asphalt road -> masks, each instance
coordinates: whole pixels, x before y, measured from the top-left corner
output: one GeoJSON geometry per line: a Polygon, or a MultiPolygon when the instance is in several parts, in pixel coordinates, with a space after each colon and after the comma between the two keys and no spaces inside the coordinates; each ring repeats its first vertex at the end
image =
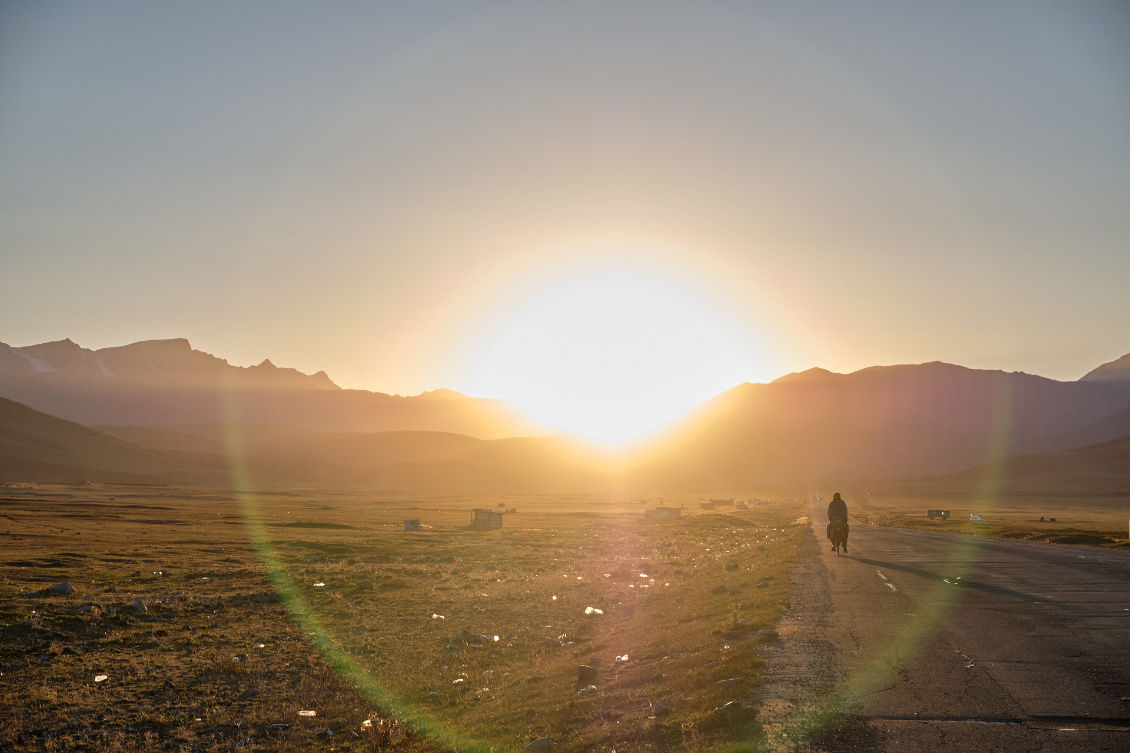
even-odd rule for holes
{"type": "Polygon", "coordinates": [[[813,497],[812,534],[803,543],[790,589],[791,607],[780,628],[783,640],[769,657],[765,695],[767,725],[778,749],[796,749],[797,733],[823,709],[846,709],[854,715],[849,723],[824,734],[802,749],[841,751],[1130,751],[1130,552],[853,525],[847,555],[833,555],[824,535],[826,501],[813,497]]]}

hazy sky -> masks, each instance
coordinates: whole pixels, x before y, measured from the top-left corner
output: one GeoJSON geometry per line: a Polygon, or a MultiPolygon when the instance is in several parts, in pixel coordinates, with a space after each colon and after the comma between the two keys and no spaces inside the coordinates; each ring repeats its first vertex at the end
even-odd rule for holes
{"type": "Polygon", "coordinates": [[[697,389],[709,391],[815,366],[843,372],[870,365],[936,360],[1071,379],[1130,350],[1130,4],[1116,1],[920,2],[379,2],[290,3],[10,2],[0,9],[0,340],[17,346],[68,337],[90,348],[177,336],[242,366],[263,360],[329,374],[341,385],[409,394],[441,386],[472,392],[504,388],[482,374],[515,367],[523,336],[511,325],[551,314],[539,301],[583,312],[589,294],[691,311],[719,337],[671,336],[665,357],[712,375],[697,389]]]}

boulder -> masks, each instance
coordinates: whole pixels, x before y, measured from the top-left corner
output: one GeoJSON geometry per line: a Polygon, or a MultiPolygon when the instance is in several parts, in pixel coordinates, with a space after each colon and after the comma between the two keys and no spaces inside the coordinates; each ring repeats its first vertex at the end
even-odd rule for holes
{"type": "Polygon", "coordinates": [[[753,718],[756,714],[756,710],[745,706],[737,701],[732,701],[722,706],[713,710],[713,714],[720,717],[728,724],[739,723],[753,718]]]}
{"type": "Polygon", "coordinates": [[[770,643],[779,640],[779,636],[776,630],[772,629],[765,629],[757,632],[757,638],[758,640],[764,643],[770,643]]]}
{"type": "Polygon", "coordinates": [[[140,598],[136,598],[132,603],[132,608],[134,612],[139,614],[146,613],[148,610],[146,605],[144,601],[140,598]]]}
{"type": "Polygon", "coordinates": [[[598,671],[597,667],[581,665],[577,667],[578,684],[587,684],[596,680],[598,676],[598,671]]]}
{"type": "Polygon", "coordinates": [[[74,593],[74,588],[70,583],[66,582],[60,583],[50,587],[50,592],[54,594],[69,594],[74,593]]]}
{"type": "Polygon", "coordinates": [[[365,591],[369,591],[374,590],[375,587],[372,581],[368,580],[360,580],[362,581],[357,581],[354,585],[357,590],[365,591]]]}
{"type": "Polygon", "coordinates": [[[729,589],[726,585],[723,584],[716,587],[711,592],[716,595],[720,595],[728,593],[729,589]]]}
{"type": "Polygon", "coordinates": [[[529,743],[523,747],[523,753],[545,753],[553,747],[554,743],[549,738],[543,737],[529,743]]]}

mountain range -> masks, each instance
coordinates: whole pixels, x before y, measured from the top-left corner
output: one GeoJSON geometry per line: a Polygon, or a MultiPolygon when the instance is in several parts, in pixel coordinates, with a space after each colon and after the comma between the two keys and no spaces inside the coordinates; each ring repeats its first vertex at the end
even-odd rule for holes
{"type": "Polygon", "coordinates": [[[239,422],[300,427],[328,431],[372,432],[402,430],[446,431],[487,439],[539,433],[536,427],[500,401],[467,397],[451,390],[438,390],[411,397],[339,388],[323,371],[309,376],[291,368],[279,368],[267,360],[253,367],[239,367],[213,355],[193,349],[186,339],[155,340],[96,350],[85,349],[68,339],[27,347],[12,347],[0,342],[0,395],[55,416],[87,425],[135,425],[142,426],[239,422]]]}
{"type": "Polygon", "coordinates": [[[971,369],[942,363],[874,367],[843,375],[817,369],[788,375],[767,384],[742,384],[716,397],[659,436],[612,458],[565,438],[530,437],[533,428],[502,403],[442,390],[408,398],[337,387],[323,371],[311,376],[265,363],[244,369],[192,348],[186,340],[163,340],[92,351],[67,341],[22,348],[0,345],[0,429],[0,480],[167,480],[171,483],[338,485],[451,492],[682,491],[738,490],[768,483],[854,479],[937,477],[991,464],[1001,473],[1050,484],[1085,466],[1118,488],[1119,460],[1130,446],[1116,441],[1130,436],[1130,355],[1097,368],[1076,382],[1063,382],[1022,373],[971,369]]]}

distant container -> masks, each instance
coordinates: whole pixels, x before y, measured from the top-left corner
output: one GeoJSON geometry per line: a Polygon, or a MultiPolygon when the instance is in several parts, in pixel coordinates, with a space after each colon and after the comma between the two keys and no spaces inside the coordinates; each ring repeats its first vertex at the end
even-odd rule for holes
{"type": "Polygon", "coordinates": [[[472,528],[482,530],[501,529],[503,525],[503,513],[495,510],[484,508],[473,508],[472,528]]]}
{"type": "Polygon", "coordinates": [[[927,509],[927,518],[937,518],[948,519],[950,516],[950,510],[943,510],[927,509]]]}
{"type": "Polygon", "coordinates": [[[421,531],[422,529],[421,522],[419,518],[414,519],[404,519],[404,531],[421,531]]]}
{"type": "Polygon", "coordinates": [[[733,501],[731,497],[725,497],[727,498],[715,499],[711,499],[709,500],[713,505],[718,506],[725,506],[732,505],[733,501]]]}
{"type": "Polygon", "coordinates": [[[658,508],[644,510],[644,519],[654,519],[680,517],[682,512],[681,508],[665,507],[656,507],[658,508]]]}
{"type": "Polygon", "coordinates": [[[715,509],[715,504],[713,500],[709,501],[700,503],[700,507],[703,509],[715,509]]]}
{"type": "Polygon", "coordinates": [[[982,520],[982,516],[978,514],[971,514],[970,516],[970,520],[973,521],[980,521],[982,520]]]}

